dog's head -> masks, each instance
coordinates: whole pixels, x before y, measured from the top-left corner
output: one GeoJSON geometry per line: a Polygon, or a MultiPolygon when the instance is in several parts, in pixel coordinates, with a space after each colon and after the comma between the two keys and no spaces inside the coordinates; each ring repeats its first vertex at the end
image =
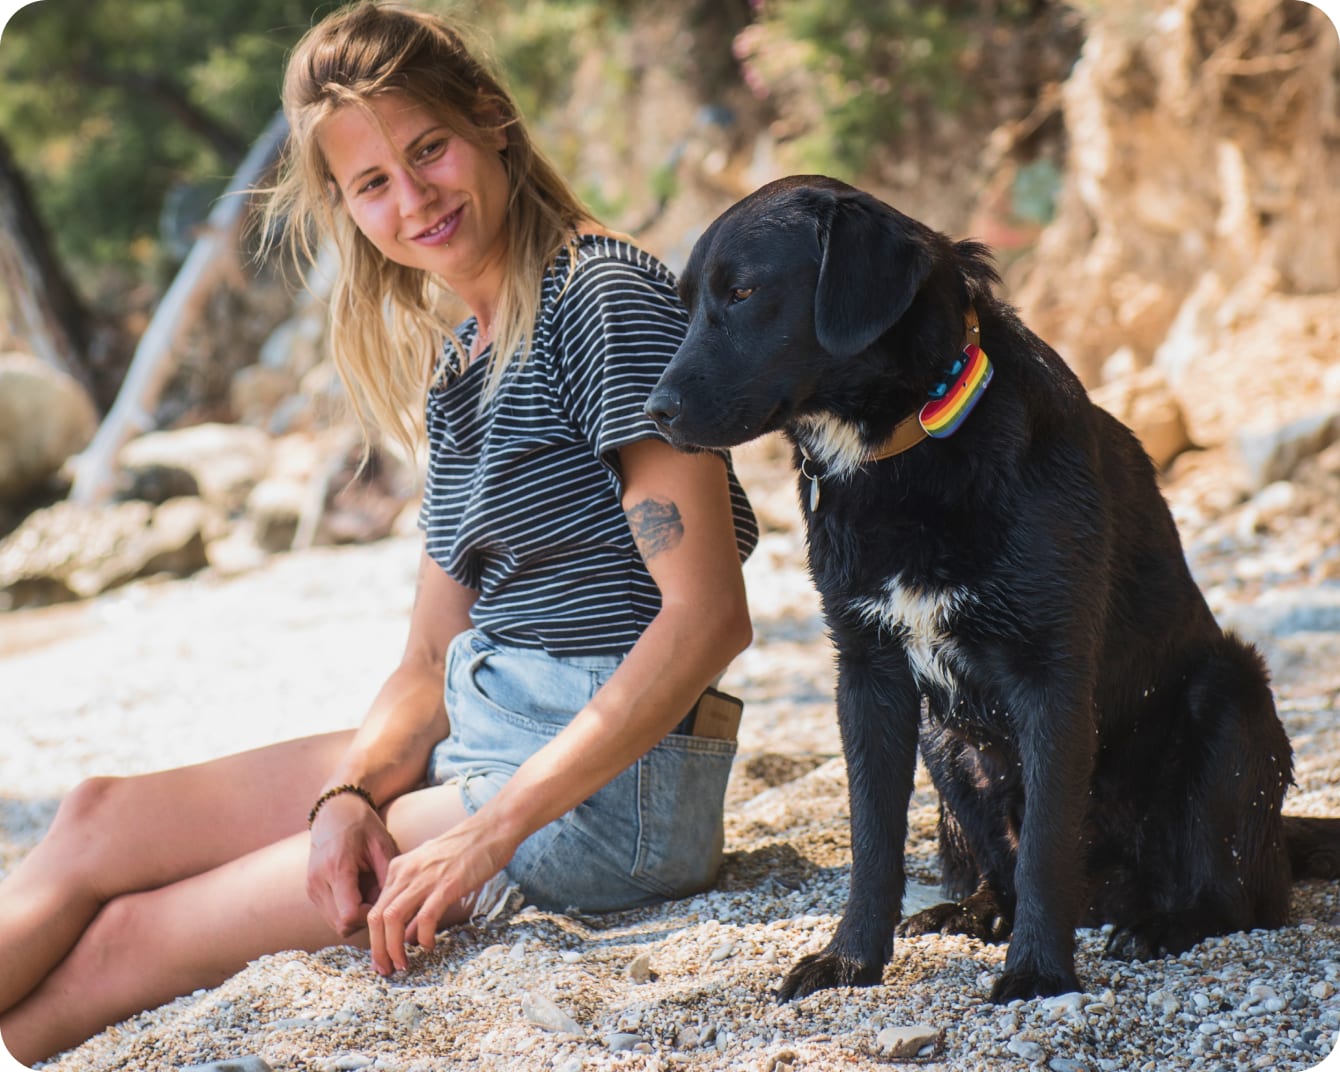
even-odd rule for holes
{"type": "Polygon", "coordinates": [[[647,412],[674,443],[710,447],[734,446],[785,426],[822,406],[821,396],[842,374],[842,362],[855,360],[895,325],[908,308],[932,268],[934,232],[870,196],[833,179],[805,175],[772,182],[730,208],[710,225],[694,246],[679,285],[691,317],[686,336],[648,400],[647,412]]]}

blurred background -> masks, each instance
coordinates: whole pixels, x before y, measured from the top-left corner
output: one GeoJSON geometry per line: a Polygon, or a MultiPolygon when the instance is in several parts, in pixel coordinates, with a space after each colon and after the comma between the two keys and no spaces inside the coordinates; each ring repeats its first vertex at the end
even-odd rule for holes
{"type": "MultiPolygon", "coordinates": [[[[459,18],[490,43],[540,141],[600,217],[680,269],[695,238],[716,214],[763,182],[791,172],[823,172],[863,187],[942,231],[991,243],[1024,319],[1063,354],[1103,404],[1135,428],[1163,472],[1204,584],[1225,597],[1252,598],[1274,584],[1327,585],[1340,579],[1340,195],[1340,47],[1329,19],[1302,0],[995,0],[937,3],[908,0],[422,0],[459,18]]],[[[297,281],[255,255],[247,198],[224,193],[265,182],[284,132],[275,115],[283,59],[304,29],[337,5],[296,0],[39,0],[14,13],[0,40],[0,611],[80,599],[145,575],[247,572],[278,551],[377,538],[413,527],[418,465],[381,443],[355,480],[361,442],[325,356],[322,272],[297,281]]],[[[779,450],[773,483],[792,495],[779,450]]]]}

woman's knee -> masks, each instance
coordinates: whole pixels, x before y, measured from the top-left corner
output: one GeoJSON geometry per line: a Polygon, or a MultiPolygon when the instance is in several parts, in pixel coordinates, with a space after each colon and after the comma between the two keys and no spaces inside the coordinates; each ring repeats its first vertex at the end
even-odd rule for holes
{"type": "Polygon", "coordinates": [[[107,776],[95,776],[84,780],[74,787],[62,800],[53,821],[52,832],[85,829],[107,814],[108,808],[114,794],[119,792],[120,785],[125,779],[107,776]]]}
{"type": "Polygon", "coordinates": [[[107,869],[100,850],[112,840],[109,836],[119,823],[118,816],[124,811],[120,800],[126,793],[128,778],[98,776],[86,779],[69,792],[61,802],[44,841],[48,866],[55,865],[73,881],[81,881],[94,890],[99,884],[96,878],[107,869]]]}

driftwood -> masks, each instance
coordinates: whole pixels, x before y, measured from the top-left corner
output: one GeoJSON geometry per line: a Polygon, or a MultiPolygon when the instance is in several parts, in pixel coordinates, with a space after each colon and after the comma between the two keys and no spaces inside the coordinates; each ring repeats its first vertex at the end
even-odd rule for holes
{"type": "Polygon", "coordinates": [[[274,118],[250,149],[226,189],[209,214],[202,231],[158,307],[138,345],[117,397],[89,446],[75,459],[75,477],[69,498],[77,503],[94,504],[107,501],[113,488],[115,457],[124,443],[133,436],[151,429],[153,408],[174,369],[177,343],[202,312],[210,292],[220,282],[240,275],[237,259],[238,239],[249,200],[248,194],[274,166],[287,136],[287,125],[281,113],[274,118]]]}

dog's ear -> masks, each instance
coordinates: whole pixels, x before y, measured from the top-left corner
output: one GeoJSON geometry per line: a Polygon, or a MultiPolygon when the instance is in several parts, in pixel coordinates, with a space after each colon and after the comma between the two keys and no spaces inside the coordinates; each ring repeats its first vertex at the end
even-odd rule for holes
{"type": "Polygon", "coordinates": [[[902,317],[933,266],[932,255],[916,222],[863,192],[835,194],[827,198],[827,228],[822,201],[819,210],[820,236],[823,250],[815,298],[816,337],[825,350],[837,356],[851,356],[869,347],[902,317]]]}

